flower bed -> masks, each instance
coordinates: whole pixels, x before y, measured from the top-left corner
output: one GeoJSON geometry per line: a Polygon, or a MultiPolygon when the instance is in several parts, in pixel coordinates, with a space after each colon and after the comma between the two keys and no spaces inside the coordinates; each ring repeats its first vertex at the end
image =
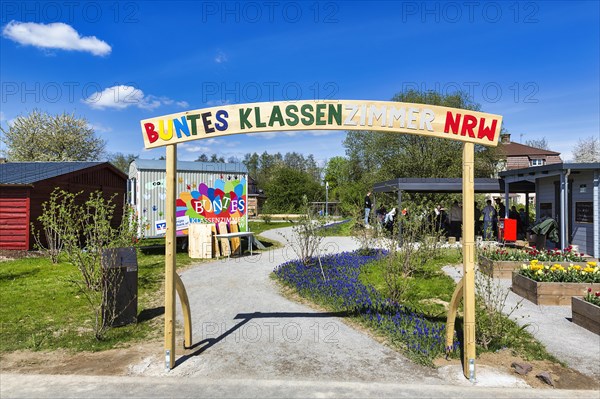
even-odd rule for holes
{"type": "Polygon", "coordinates": [[[538,305],[570,305],[572,297],[581,295],[587,287],[600,291],[600,271],[596,262],[587,262],[585,267],[578,265],[570,265],[566,267],[560,264],[546,265],[533,259],[528,265],[523,265],[521,270],[517,272],[513,272],[512,285],[512,290],[517,294],[525,298],[538,305]]]}
{"type": "Polygon", "coordinates": [[[401,305],[382,297],[373,287],[364,285],[359,279],[360,269],[365,264],[383,257],[386,252],[378,251],[363,256],[357,251],[326,256],[321,259],[326,279],[322,276],[319,264],[308,266],[297,260],[291,261],[278,266],[274,271],[277,278],[297,290],[299,294],[335,311],[342,311],[359,318],[374,328],[384,332],[394,341],[402,343],[408,353],[418,360],[429,363],[436,357],[442,355],[445,350],[445,323],[433,322],[401,305]]]}
{"type": "MultiPolygon", "coordinates": [[[[574,296],[572,299],[572,322],[596,334],[600,334],[600,306],[597,305],[582,298],[574,296]]],[[[596,293],[600,295],[600,292],[596,293]]]]}
{"type": "Polygon", "coordinates": [[[572,251],[572,247],[568,247],[563,251],[552,250],[540,251],[534,248],[526,250],[505,248],[485,249],[481,251],[478,260],[480,270],[487,275],[497,278],[511,278],[512,272],[521,268],[523,261],[530,261],[534,260],[541,261],[549,261],[555,264],[559,264],[566,268],[572,265],[580,265],[583,269],[587,265],[585,261],[584,254],[580,254],[572,251]]]}

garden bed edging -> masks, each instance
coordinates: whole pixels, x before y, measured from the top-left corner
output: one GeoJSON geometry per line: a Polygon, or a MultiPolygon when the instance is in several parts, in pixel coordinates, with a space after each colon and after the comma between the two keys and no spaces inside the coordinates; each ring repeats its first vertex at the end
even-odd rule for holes
{"type": "Polygon", "coordinates": [[[600,283],[587,283],[543,282],[538,282],[520,274],[517,270],[512,274],[512,291],[517,294],[538,305],[550,305],[567,306],[571,304],[571,297],[581,297],[589,287],[596,291],[600,291],[600,283]]]}

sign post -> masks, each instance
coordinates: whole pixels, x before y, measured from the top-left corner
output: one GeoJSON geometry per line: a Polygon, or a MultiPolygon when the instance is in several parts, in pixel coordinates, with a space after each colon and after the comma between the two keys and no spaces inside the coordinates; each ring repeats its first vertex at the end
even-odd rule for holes
{"type": "Polygon", "coordinates": [[[476,350],[475,335],[475,270],[474,266],[475,260],[474,214],[474,143],[464,143],[463,154],[463,172],[462,183],[463,205],[463,241],[462,245],[463,251],[463,295],[464,317],[463,335],[464,349],[463,370],[464,376],[474,383],[476,374],[475,365],[476,350]]]}
{"type": "Polygon", "coordinates": [[[176,270],[176,214],[175,210],[176,198],[177,149],[176,144],[169,144],[166,149],[166,218],[167,228],[165,240],[165,321],[164,337],[165,357],[165,366],[168,371],[175,366],[175,338],[176,316],[175,310],[176,270]]]}

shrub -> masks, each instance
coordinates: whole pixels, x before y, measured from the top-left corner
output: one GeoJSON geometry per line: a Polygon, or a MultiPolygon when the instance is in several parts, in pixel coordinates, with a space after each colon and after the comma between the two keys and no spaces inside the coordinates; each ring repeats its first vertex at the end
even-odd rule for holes
{"type": "Polygon", "coordinates": [[[79,289],[88,302],[94,315],[94,332],[96,339],[101,340],[113,321],[118,317],[120,313],[114,311],[116,298],[111,299],[109,293],[114,291],[121,283],[115,268],[104,268],[103,263],[111,263],[111,259],[107,259],[108,252],[116,255],[116,251],[104,251],[110,248],[129,247],[137,243],[138,224],[132,214],[133,210],[129,207],[125,207],[121,225],[116,228],[111,226],[116,206],[112,199],[105,200],[100,192],[93,192],[86,201],[80,204],[77,198],[81,193],[73,194],[63,191],[55,192],[54,203],[46,209],[57,210],[56,216],[47,217],[52,221],[53,229],[57,232],[67,261],[76,266],[80,273],[81,278],[72,281],[79,289]]]}

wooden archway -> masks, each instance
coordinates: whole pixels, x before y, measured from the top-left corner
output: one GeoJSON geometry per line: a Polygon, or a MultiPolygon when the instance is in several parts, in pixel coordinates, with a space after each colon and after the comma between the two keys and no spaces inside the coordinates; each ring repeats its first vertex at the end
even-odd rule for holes
{"type": "MultiPolygon", "coordinates": [[[[175,214],[177,143],[236,134],[291,131],[322,130],[366,130],[419,135],[464,141],[462,186],[463,202],[463,225],[463,278],[456,289],[448,316],[448,327],[453,326],[459,300],[462,296],[464,307],[464,348],[463,371],[466,378],[474,379],[476,351],[475,340],[475,289],[474,186],[474,145],[497,146],[502,120],[502,116],[467,110],[422,104],[360,100],[306,100],[291,102],[273,102],[227,105],[183,112],[142,120],[141,127],[146,149],[166,146],[166,221],[165,292],[165,358],[167,370],[175,366],[175,290],[179,291],[184,306],[185,336],[186,345],[191,344],[191,316],[185,288],[175,272],[176,218],[175,214]]],[[[449,338],[454,334],[453,328],[448,328],[449,338]]]]}

